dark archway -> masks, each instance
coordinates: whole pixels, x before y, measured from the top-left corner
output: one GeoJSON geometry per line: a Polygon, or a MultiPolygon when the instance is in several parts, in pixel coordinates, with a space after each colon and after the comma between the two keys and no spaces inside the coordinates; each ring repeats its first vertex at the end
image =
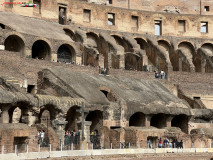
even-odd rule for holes
{"type": "Polygon", "coordinates": [[[23,40],[19,36],[15,35],[11,35],[7,37],[4,42],[5,48],[5,50],[9,51],[20,52],[21,52],[21,56],[24,56],[25,46],[25,44],[23,40]]]}
{"type": "Polygon", "coordinates": [[[86,120],[87,121],[91,121],[92,123],[90,127],[90,132],[95,131],[99,133],[100,133],[100,129],[103,125],[103,112],[98,110],[96,110],[91,112],[87,115],[86,120]]]}
{"type": "Polygon", "coordinates": [[[80,107],[78,106],[73,106],[68,110],[66,120],[67,121],[69,122],[66,124],[65,130],[68,131],[66,130],[70,131],[74,130],[77,131],[78,129],[78,127],[77,122],[80,117],[81,116],[79,112],[75,111],[78,109],[80,109],[80,107]]]}
{"type": "Polygon", "coordinates": [[[129,126],[134,126],[141,127],[145,126],[145,115],[143,113],[139,112],[138,112],[134,114],[130,117],[129,122],[129,126]]]}
{"type": "Polygon", "coordinates": [[[75,51],[73,47],[67,44],[64,44],[60,46],[57,52],[57,61],[59,62],[74,63],[75,63],[75,51]]]}
{"type": "Polygon", "coordinates": [[[173,118],[171,122],[171,126],[174,127],[179,127],[183,132],[188,133],[188,116],[186,115],[180,114],[182,115],[178,115],[173,118]]]}
{"type": "Polygon", "coordinates": [[[8,111],[9,117],[9,123],[23,123],[28,124],[29,113],[28,113],[30,105],[26,102],[18,102],[16,103],[10,107],[8,111]]]}
{"type": "Polygon", "coordinates": [[[135,54],[130,53],[126,53],[128,54],[125,54],[125,69],[128,70],[135,70],[142,71],[142,67],[143,63],[142,57],[139,56],[135,54]]]}
{"type": "Polygon", "coordinates": [[[161,113],[160,114],[154,115],[152,116],[151,120],[150,125],[157,128],[161,128],[159,129],[166,127],[166,115],[161,113]]]}
{"type": "MultiPolygon", "coordinates": [[[[50,122],[55,119],[57,115],[59,112],[59,110],[55,108],[57,107],[55,106],[50,104],[46,104],[48,105],[41,106],[40,113],[38,115],[39,123],[42,123],[42,121],[45,121],[47,120],[47,117],[49,122],[48,124],[52,124],[50,122]]],[[[45,122],[43,123],[46,124],[45,122]]]]}
{"type": "Polygon", "coordinates": [[[32,58],[40,59],[49,60],[50,60],[50,57],[51,51],[50,47],[48,43],[42,40],[38,40],[35,42],[34,43],[32,47],[32,58]]]}

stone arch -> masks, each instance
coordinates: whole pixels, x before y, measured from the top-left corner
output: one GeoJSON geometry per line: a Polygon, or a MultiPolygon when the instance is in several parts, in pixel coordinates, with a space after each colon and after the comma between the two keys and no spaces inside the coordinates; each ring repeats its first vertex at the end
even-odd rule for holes
{"type": "Polygon", "coordinates": [[[73,30],[66,28],[62,29],[64,30],[65,34],[69,36],[73,41],[78,42],[81,40],[78,38],[73,30]]]}
{"type": "Polygon", "coordinates": [[[136,54],[130,53],[126,53],[125,56],[125,69],[128,70],[135,70],[142,71],[143,67],[142,69],[143,63],[143,58],[140,56],[136,54]]]}
{"type": "Polygon", "coordinates": [[[100,87],[99,88],[99,89],[105,96],[109,101],[116,102],[117,100],[117,98],[115,94],[111,92],[112,91],[108,88],[104,86],[100,87]]]}
{"type": "Polygon", "coordinates": [[[177,60],[178,58],[178,54],[177,54],[174,52],[172,52],[172,48],[171,43],[167,40],[163,39],[159,39],[158,42],[158,44],[164,51],[165,52],[169,55],[169,58],[172,65],[172,67],[174,71],[178,71],[178,68],[179,64],[177,60]]]}
{"type": "Polygon", "coordinates": [[[76,130],[74,131],[78,130],[78,126],[77,124],[78,120],[80,117],[81,116],[79,112],[77,112],[77,109],[80,109],[80,106],[72,106],[72,108],[71,106],[67,112],[66,119],[66,120],[68,123],[66,125],[65,130],[70,130],[68,131],[76,130]]]}
{"type": "Polygon", "coordinates": [[[205,67],[205,72],[212,73],[213,71],[213,43],[207,42],[203,44],[202,43],[201,49],[202,53],[201,53],[202,55],[201,56],[202,60],[201,58],[201,63],[205,63],[204,66],[202,67],[205,67]],[[204,61],[205,58],[205,62],[204,61]]]}
{"type": "Polygon", "coordinates": [[[32,58],[40,59],[49,60],[50,60],[51,52],[51,48],[48,42],[44,40],[38,40],[34,42],[32,46],[32,58]]]}
{"type": "Polygon", "coordinates": [[[10,35],[6,38],[4,42],[5,48],[5,50],[9,51],[20,52],[22,57],[23,56],[25,55],[25,44],[24,39],[19,36],[20,35],[13,34],[11,35],[10,35]]]}
{"type": "Polygon", "coordinates": [[[129,122],[129,126],[134,126],[141,127],[145,126],[145,114],[144,114],[141,112],[137,112],[135,113],[130,117],[129,122]]]}
{"type": "Polygon", "coordinates": [[[63,44],[60,46],[59,47],[57,51],[57,60],[58,62],[62,62],[75,63],[76,57],[76,53],[74,48],[69,44],[63,44]]]}
{"type": "Polygon", "coordinates": [[[24,123],[28,124],[28,112],[30,107],[31,107],[28,102],[20,101],[21,102],[17,102],[8,109],[9,119],[9,123],[24,123]]]}
{"type": "Polygon", "coordinates": [[[123,47],[126,53],[127,49],[126,47],[125,49],[125,46],[124,41],[122,37],[118,35],[111,35],[115,40],[117,44],[123,47]]]}
{"type": "Polygon", "coordinates": [[[38,115],[38,119],[40,124],[42,122],[42,118],[49,118],[49,122],[50,122],[55,119],[56,119],[56,117],[59,112],[59,111],[55,105],[49,104],[45,104],[44,106],[40,106],[40,113],[38,115]]]}
{"type": "MultiPolygon", "coordinates": [[[[181,57],[182,61],[182,66],[179,66],[179,69],[182,68],[182,71],[188,71],[188,72],[192,70],[193,69],[194,69],[194,63],[198,63],[195,56],[195,48],[193,44],[191,42],[187,41],[180,41],[182,42],[178,43],[178,47],[179,51],[180,51],[178,57],[179,55],[179,61],[181,57]]],[[[199,68],[197,64],[197,68],[195,68],[195,70],[197,70],[198,72],[199,68]]]]}
{"type": "Polygon", "coordinates": [[[138,37],[137,37],[135,38],[134,38],[140,46],[140,47],[142,50],[146,50],[147,48],[147,44],[148,46],[146,39],[138,37]]]}
{"type": "Polygon", "coordinates": [[[154,115],[153,115],[150,122],[150,126],[152,126],[160,129],[166,127],[166,115],[161,113],[158,114],[154,115]]]}
{"type": "Polygon", "coordinates": [[[90,132],[98,131],[99,134],[100,132],[100,130],[103,125],[103,112],[99,110],[97,110],[93,111],[89,112],[89,113],[86,117],[86,121],[91,121],[92,123],[90,127],[90,132]]]}
{"type": "Polygon", "coordinates": [[[87,45],[90,47],[95,48],[99,48],[99,36],[93,32],[88,32],[87,34],[86,32],[87,40],[87,45]]]}
{"type": "Polygon", "coordinates": [[[171,126],[174,127],[179,127],[183,132],[188,133],[188,119],[189,119],[187,115],[181,114],[176,116],[172,119],[171,124],[171,126]]]}
{"type": "Polygon", "coordinates": [[[110,54],[111,52],[111,64],[112,66],[111,67],[115,69],[119,69],[120,68],[120,64],[119,59],[120,59],[119,55],[114,54],[116,53],[116,49],[114,48],[112,44],[108,43],[109,49],[110,54]]]}

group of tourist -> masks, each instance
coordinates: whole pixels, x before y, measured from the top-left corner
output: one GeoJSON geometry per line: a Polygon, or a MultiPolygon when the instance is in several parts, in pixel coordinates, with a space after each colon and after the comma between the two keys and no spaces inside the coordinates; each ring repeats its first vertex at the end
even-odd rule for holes
{"type": "Polygon", "coordinates": [[[163,70],[159,71],[158,70],[156,71],[155,69],[154,74],[155,72],[155,78],[166,79],[166,74],[163,70]]]}
{"type": "Polygon", "coordinates": [[[39,144],[43,143],[45,134],[45,131],[43,130],[39,130],[38,133],[38,144],[39,144]]]}
{"type": "MultiPolygon", "coordinates": [[[[158,148],[178,148],[183,149],[183,142],[181,139],[180,143],[177,139],[174,139],[169,141],[166,137],[163,141],[161,138],[158,140],[158,148]]],[[[148,139],[147,144],[148,148],[152,148],[152,143],[150,139],[148,139]]]]}
{"type": "Polygon", "coordinates": [[[109,68],[103,68],[99,66],[99,75],[103,75],[108,76],[109,74],[109,68]]]}
{"type": "Polygon", "coordinates": [[[80,131],[77,131],[74,130],[70,131],[66,131],[64,137],[64,145],[67,146],[73,144],[79,144],[80,138],[80,131]]]}

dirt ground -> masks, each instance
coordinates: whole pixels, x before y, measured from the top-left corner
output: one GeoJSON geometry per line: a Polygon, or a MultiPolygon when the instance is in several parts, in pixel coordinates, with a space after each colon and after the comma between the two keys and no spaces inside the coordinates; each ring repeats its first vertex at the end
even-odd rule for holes
{"type": "Polygon", "coordinates": [[[49,158],[46,160],[213,160],[213,153],[177,153],[179,154],[171,153],[168,153],[164,154],[146,154],[128,155],[121,155],[103,156],[96,156],[78,157],[71,157],[53,158],[49,158]]]}

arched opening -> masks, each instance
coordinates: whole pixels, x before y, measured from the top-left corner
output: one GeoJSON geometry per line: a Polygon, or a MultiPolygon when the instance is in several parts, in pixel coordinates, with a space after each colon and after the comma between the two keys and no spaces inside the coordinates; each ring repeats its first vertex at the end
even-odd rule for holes
{"type": "Polygon", "coordinates": [[[68,35],[73,41],[78,42],[78,38],[77,37],[73,31],[69,29],[63,29],[66,35],[68,35]]]}
{"type": "Polygon", "coordinates": [[[9,51],[20,52],[22,57],[23,55],[24,57],[25,46],[24,41],[19,36],[15,35],[11,35],[7,37],[4,42],[5,48],[5,50],[9,51]]]}
{"type": "Polygon", "coordinates": [[[29,108],[30,107],[28,103],[22,102],[17,102],[17,103],[10,107],[8,111],[9,117],[9,123],[23,123],[28,124],[29,116],[29,112],[28,114],[29,108]]]}
{"type": "Polygon", "coordinates": [[[182,115],[178,115],[173,118],[171,122],[171,126],[174,127],[179,127],[183,132],[188,133],[188,116],[186,115],[180,114],[182,115]]]}
{"type": "Polygon", "coordinates": [[[201,65],[204,65],[201,67],[205,67],[205,72],[210,73],[212,73],[213,71],[213,67],[212,63],[213,65],[213,59],[212,61],[213,57],[213,44],[209,43],[204,43],[206,44],[203,44],[201,48],[202,50],[201,49],[202,53],[200,53],[204,56],[200,58],[204,58],[201,60],[201,65]]]}
{"type": "Polygon", "coordinates": [[[177,60],[178,58],[178,53],[177,55],[175,51],[174,53],[171,49],[171,47],[170,43],[165,40],[158,40],[158,44],[161,48],[165,52],[169,55],[170,61],[172,65],[174,71],[178,71],[179,64],[177,60]]]}
{"type": "Polygon", "coordinates": [[[65,130],[67,131],[71,131],[75,130],[76,131],[78,130],[78,126],[77,122],[80,117],[81,116],[79,112],[75,111],[78,109],[80,109],[80,107],[78,106],[73,106],[68,110],[66,120],[67,121],[69,122],[66,124],[65,130]]]}
{"type": "Polygon", "coordinates": [[[54,105],[48,104],[40,107],[40,112],[38,116],[39,122],[40,123],[47,125],[47,122],[50,126],[51,125],[51,121],[55,119],[57,114],[59,113],[59,111],[54,105]]]}
{"type": "Polygon", "coordinates": [[[60,46],[57,52],[57,61],[60,62],[71,63],[75,63],[75,51],[73,47],[67,44],[64,44],[60,46]]]}
{"type": "Polygon", "coordinates": [[[129,126],[134,126],[141,127],[145,126],[145,115],[143,113],[139,112],[138,112],[134,114],[130,117],[129,124],[129,126]]]}
{"type": "Polygon", "coordinates": [[[46,110],[44,110],[41,115],[40,119],[40,123],[46,125],[47,126],[51,126],[51,122],[50,111],[46,110]]]}
{"type": "Polygon", "coordinates": [[[95,33],[89,32],[90,33],[86,33],[87,37],[87,45],[90,47],[94,48],[98,48],[99,44],[98,41],[99,43],[99,38],[95,33]]]}
{"type": "Polygon", "coordinates": [[[125,69],[128,70],[135,70],[142,71],[142,67],[143,63],[142,61],[142,57],[139,56],[131,53],[126,53],[125,56],[125,69]]]}
{"type": "Polygon", "coordinates": [[[89,112],[89,113],[86,117],[86,121],[91,121],[92,123],[90,127],[90,132],[93,132],[100,133],[100,130],[103,125],[103,112],[98,110],[94,110],[96,111],[89,112]]]}
{"type": "Polygon", "coordinates": [[[146,50],[147,48],[147,43],[144,39],[140,38],[135,38],[135,39],[140,46],[140,47],[142,50],[146,50]]]}
{"type": "MultiPolygon", "coordinates": [[[[183,64],[181,65],[183,66],[179,66],[179,71],[181,67],[183,72],[184,71],[189,72],[191,67],[195,67],[192,65],[194,65],[195,55],[194,57],[195,53],[195,50],[193,45],[189,42],[182,42],[178,45],[179,51],[180,51],[178,57],[179,55],[179,61],[181,60],[181,63],[179,62],[179,65],[183,64]]],[[[195,68],[195,70],[199,70],[197,69],[195,68]]]]}
{"type": "Polygon", "coordinates": [[[100,90],[105,96],[108,100],[112,102],[116,102],[118,100],[116,98],[112,93],[105,90],[100,90]]]}
{"type": "Polygon", "coordinates": [[[152,126],[160,129],[166,127],[166,115],[161,113],[160,114],[154,115],[152,116],[150,124],[152,126]]]}
{"type": "Polygon", "coordinates": [[[32,58],[38,59],[49,60],[50,60],[50,57],[51,51],[50,47],[47,42],[46,42],[42,40],[38,40],[35,42],[34,43],[32,47],[32,58]]]}
{"type": "Polygon", "coordinates": [[[119,55],[116,55],[116,51],[113,46],[109,43],[108,42],[109,50],[110,55],[111,53],[111,58],[112,68],[117,69],[119,69],[120,64],[119,61],[119,55]]]}

